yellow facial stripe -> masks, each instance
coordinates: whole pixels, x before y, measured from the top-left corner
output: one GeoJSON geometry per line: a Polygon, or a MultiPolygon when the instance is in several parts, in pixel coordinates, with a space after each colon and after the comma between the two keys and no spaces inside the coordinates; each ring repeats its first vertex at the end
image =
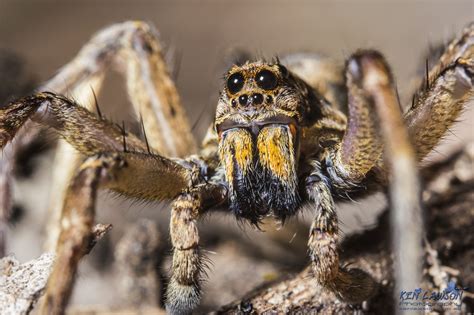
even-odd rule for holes
{"type": "Polygon", "coordinates": [[[220,141],[219,148],[220,159],[224,164],[227,182],[231,184],[233,182],[234,174],[234,158],[238,167],[242,172],[245,175],[251,167],[253,158],[252,147],[252,136],[247,130],[241,129],[227,131],[225,137],[220,141]]]}
{"type": "Polygon", "coordinates": [[[295,160],[293,144],[293,139],[289,130],[280,126],[269,126],[261,130],[258,136],[257,143],[257,147],[259,155],[259,159],[262,166],[268,169],[276,176],[284,182],[289,183],[294,180],[295,170],[295,160]]]}
{"type": "Polygon", "coordinates": [[[252,153],[252,138],[249,132],[245,130],[241,130],[237,135],[234,135],[234,139],[235,157],[237,163],[239,167],[245,174],[250,166],[253,158],[252,153]]]}

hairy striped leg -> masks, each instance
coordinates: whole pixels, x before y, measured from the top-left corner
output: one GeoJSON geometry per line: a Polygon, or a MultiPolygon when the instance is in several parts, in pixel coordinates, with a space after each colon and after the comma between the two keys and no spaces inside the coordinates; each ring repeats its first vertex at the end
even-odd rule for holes
{"type": "Polygon", "coordinates": [[[197,227],[197,220],[202,209],[202,202],[198,193],[185,193],[177,198],[172,205],[170,228],[171,239],[173,247],[173,256],[172,273],[166,294],[166,309],[171,314],[189,314],[199,304],[201,293],[200,280],[203,267],[199,246],[199,237],[197,227]]]}
{"type": "Polygon", "coordinates": [[[361,58],[365,55],[370,56],[378,53],[370,51],[361,51],[350,58],[346,65],[346,75],[348,94],[348,118],[346,130],[340,145],[335,150],[331,150],[328,162],[328,170],[336,186],[341,186],[341,188],[354,188],[353,183],[358,183],[362,181],[367,173],[376,163],[379,159],[382,153],[382,144],[379,133],[377,123],[377,118],[373,100],[369,94],[361,84],[362,79],[359,64],[361,58]]]}
{"type": "Polygon", "coordinates": [[[446,132],[453,124],[469,101],[473,101],[474,91],[474,22],[465,28],[460,36],[447,45],[439,60],[434,64],[427,74],[424,84],[414,96],[414,102],[404,116],[405,122],[407,126],[419,160],[422,160],[435,147],[446,132]]]}
{"type": "Polygon", "coordinates": [[[384,145],[384,158],[391,175],[389,181],[389,192],[391,207],[392,241],[395,257],[395,302],[401,289],[418,287],[421,282],[421,263],[423,254],[422,247],[423,228],[421,202],[421,192],[416,155],[411,143],[408,131],[403,120],[397,96],[393,86],[393,80],[387,64],[383,58],[379,56],[362,56],[357,64],[361,77],[360,83],[369,94],[373,102],[378,119],[384,145]]]}
{"type": "MultiPolygon", "coordinates": [[[[439,59],[430,69],[426,69],[426,79],[413,97],[413,101],[411,105],[403,116],[418,161],[422,161],[440,141],[462,112],[465,107],[473,100],[474,92],[474,23],[470,23],[463,31],[461,35],[450,42],[445,48],[439,59]]],[[[389,172],[388,166],[381,157],[377,162],[374,172],[379,182],[387,184],[389,172]]],[[[427,60],[426,67],[430,66],[427,60]]]]}
{"type": "MultiPolygon", "coordinates": [[[[54,160],[53,164],[52,185],[51,193],[49,197],[48,220],[46,230],[46,238],[44,246],[45,250],[54,252],[56,245],[59,234],[59,221],[63,211],[67,187],[75,174],[84,157],[79,154],[63,139],[59,139],[56,148],[54,160]]],[[[78,84],[70,87],[70,90],[66,92],[75,99],[82,106],[92,112],[96,110],[94,106],[96,99],[95,93],[100,93],[104,75],[96,74],[90,77],[85,81],[78,82],[78,84]]],[[[29,130],[38,130],[33,126],[28,126],[29,130]]],[[[27,125],[32,122],[26,122],[27,125]]]]}
{"type": "MultiPolygon", "coordinates": [[[[438,143],[474,95],[474,22],[463,30],[462,36],[453,40],[447,47],[439,60],[428,73],[424,87],[414,99],[412,106],[403,117],[404,121],[399,117],[398,112],[389,111],[380,106],[378,111],[385,123],[382,127],[387,145],[382,180],[387,180],[385,174],[389,173],[391,203],[392,207],[391,219],[393,223],[394,232],[392,237],[396,255],[395,268],[397,283],[395,292],[418,285],[421,277],[420,272],[420,265],[422,229],[420,213],[420,192],[418,178],[414,176],[415,164],[415,160],[422,160],[438,143]],[[413,144],[413,149],[408,143],[408,137],[413,144]],[[406,244],[415,244],[419,246],[406,246],[406,244]],[[403,127],[409,128],[407,133],[403,127]]],[[[377,172],[381,170],[379,161],[377,172]]],[[[393,95],[391,102],[395,102],[393,95]]]]}
{"type": "Polygon", "coordinates": [[[54,129],[79,152],[87,156],[97,156],[87,160],[69,185],[60,222],[60,235],[56,249],[58,259],[53,271],[46,295],[44,313],[63,313],[72,288],[78,261],[84,254],[84,248],[90,239],[91,229],[94,217],[94,206],[98,185],[128,196],[149,200],[158,200],[173,199],[190,186],[195,178],[192,168],[187,168],[166,158],[146,152],[146,145],[132,135],[125,135],[119,127],[104,119],[95,117],[92,113],[63,97],[48,93],[44,93],[15,101],[0,112],[0,146],[4,146],[29,118],[40,124],[54,129]],[[100,181],[105,176],[105,182],[100,181]]]}
{"type": "MultiPolygon", "coordinates": [[[[99,32],[85,45],[74,59],[64,67],[60,71],[55,77],[46,84],[46,89],[55,91],[62,88],[74,87],[74,95],[91,95],[91,88],[87,85],[96,77],[102,79],[108,67],[112,66],[119,70],[125,75],[128,93],[136,114],[143,118],[143,129],[149,142],[151,149],[166,156],[183,156],[195,151],[195,145],[185,113],[175,86],[170,76],[162,56],[162,50],[156,31],[153,27],[143,22],[131,21],[110,26],[99,32]]],[[[80,162],[80,158],[64,141],[58,149],[55,174],[50,218],[49,243],[54,245],[57,232],[55,226],[61,210],[64,198],[64,188],[80,162]]],[[[91,106],[87,107],[92,110],[91,106]]]]}
{"type": "MultiPolygon", "coordinates": [[[[390,70],[382,55],[374,51],[360,51],[352,56],[347,62],[346,71],[348,88],[349,116],[347,128],[341,144],[328,153],[326,169],[336,192],[353,189],[363,184],[365,176],[380,160],[384,147],[386,162],[393,174],[390,179],[390,195],[394,225],[394,244],[396,259],[396,267],[397,285],[405,287],[413,287],[419,284],[421,275],[420,259],[422,254],[421,249],[421,233],[422,229],[419,186],[416,159],[403,122],[390,70]],[[402,248],[402,244],[411,244],[406,248],[402,248]]],[[[334,279],[334,291],[344,298],[343,292],[347,292],[349,300],[361,293],[359,298],[368,296],[354,289],[360,279],[359,274],[353,277],[348,273],[329,273],[333,270],[337,270],[337,259],[331,260],[332,268],[327,268],[327,274],[334,279]]],[[[335,243],[333,235],[330,239],[335,243]]]]}
{"type": "Polygon", "coordinates": [[[328,179],[322,175],[319,163],[316,162],[312,164],[313,170],[306,180],[306,191],[309,202],[308,206],[315,212],[315,217],[311,226],[308,244],[313,273],[319,283],[333,292],[340,298],[347,302],[359,303],[371,297],[376,291],[376,284],[372,278],[366,273],[359,269],[342,267],[339,263],[338,246],[338,220],[334,202],[332,196],[328,179]]]}
{"type": "MultiPolygon", "coordinates": [[[[334,202],[332,196],[355,188],[364,179],[366,174],[375,164],[379,159],[383,150],[377,123],[378,118],[375,109],[375,101],[363,83],[372,80],[377,80],[377,77],[367,78],[364,71],[367,63],[378,62],[383,59],[378,53],[371,51],[361,51],[350,58],[346,64],[346,77],[348,96],[348,109],[349,115],[342,141],[334,141],[335,145],[327,147],[325,152],[326,158],[325,165],[313,165],[313,172],[306,180],[306,188],[308,197],[317,212],[310,233],[309,246],[313,272],[318,282],[333,292],[340,298],[349,302],[358,303],[368,299],[376,290],[376,285],[369,275],[358,269],[347,269],[340,266],[338,250],[338,225],[334,202]],[[321,173],[325,172],[330,178],[328,179],[321,173]]],[[[329,134],[329,139],[345,128],[339,125],[344,121],[336,120],[338,124],[332,123],[322,129],[331,131],[333,135],[329,134]]]]}
{"type": "Polygon", "coordinates": [[[167,312],[171,314],[190,314],[199,305],[201,297],[201,284],[204,273],[205,266],[200,248],[197,221],[203,215],[205,211],[227,199],[227,188],[219,184],[207,182],[203,184],[196,185],[191,189],[184,192],[175,199],[172,205],[170,224],[170,232],[173,251],[172,273],[167,287],[165,304],[167,312]]]}
{"type": "MultiPolygon", "coordinates": [[[[474,56],[474,22],[465,28],[460,36],[452,41],[446,48],[440,59],[427,74],[427,79],[415,96],[413,104],[403,116],[408,129],[410,138],[416,150],[418,160],[422,160],[435,146],[460,114],[467,102],[473,98],[474,56]]],[[[378,115],[375,109],[371,94],[360,84],[361,80],[359,68],[356,59],[365,52],[361,52],[349,60],[346,67],[346,74],[348,93],[348,105],[349,115],[346,132],[343,138],[340,148],[331,151],[328,168],[334,183],[342,188],[355,188],[351,183],[364,185],[365,175],[373,168],[380,182],[387,184],[389,172],[383,161],[381,136],[378,132],[378,115]]]]}
{"type": "Polygon", "coordinates": [[[24,98],[11,103],[4,109],[0,111],[0,148],[4,147],[8,141],[14,138],[15,134],[27,120],[31,119],[41,125],[52,128],[78,152],[86,156],[90,156],[108,152],[116,152],[121,154],[127,164],[127,172],[120,173],[117,179],[106,187],[129,196],[151,200],[172,199],[191,184],[197,177],[197,170],[161,156],[147,151],[147,146],[139,139],[129,133],[124,133],[120,127],[103,118],[99,118],[89,111],[66,98],[49,93],[40,93],[33,96],[24,98]],[[153,185],[148,184],[153,181],[153,185]]]}

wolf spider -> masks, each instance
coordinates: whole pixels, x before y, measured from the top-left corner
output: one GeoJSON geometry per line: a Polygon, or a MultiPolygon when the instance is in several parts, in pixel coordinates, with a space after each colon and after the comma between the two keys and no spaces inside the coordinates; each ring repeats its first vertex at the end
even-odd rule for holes
{"type": "MultiPolygon", "coordinates": [[[[398,261],[398,275],[404,285],[418,281],[420,265],[421,221],[417,164],[432,150],[455,120],[473,94],[474,52],[474,24],[470,25],[446,47],[437,62],[427,69],[426,80],[415,95],[412,105],[402,114],[392,74],[383,56],[375,50],[360,50],[348,58],[344,68],[338,68],[330,60],[302,54],[290,56],[282,60],[246,62],[232,67],[226,75],[226,81],[218,100],[215,119],[198,151],[174,84],[164,62],[155,30],[146,23],[133,21],[110,26],[96,34],[70,63],[41,88],[42,92],[12,102],[0,112],[0,146],[5,149],[12,139],[27,135],[32,122],[52,128],[76,150],[82,154],[82,163],[70,180],[61,203],[63,207],[57,253],[64,249],[60,245],[68,236],[68,230],[80,221],[78,212],[85,210],[89,215],[84,224],[86,232],[90,233],[97,188],[105,188],[129,197],[153,201],[172,200],[170,230],[173,253],[172,274],[167,287],[166,308],[172,314],[190,313],[200,302],[203,267],[196,221],[205,213],[219,207],[228,207],[236,217],[257,226],[264,217],[271,216],[282,222],[299,211],[304,206],[315,211],[308,246],[315,281],[344,301],[358,303],[371,297],[377,290],[377,283],[363,271],[341,265],[338,256],[338,224],[334,200],[367,194],[389,187],[395,227],[394,244],[398,261]],[[128,93],[136,113],[140,115],[145,141],[104,118],[89,98],[82,101],[88,109],[61,95],[67,90],[90,95],[90,85],[98,92],[107,66],[115,66],[125,73],[128,93]],[[413,250],[404,250],[400,244],[412,241],[413,250]]],[[[54,304],[54,298],[47,290],[47,303],[54,304]]]]}

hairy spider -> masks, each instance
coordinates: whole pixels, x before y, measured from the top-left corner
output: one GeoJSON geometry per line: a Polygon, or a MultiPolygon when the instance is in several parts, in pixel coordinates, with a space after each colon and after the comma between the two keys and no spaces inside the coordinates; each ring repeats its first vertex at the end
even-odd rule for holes
{"type": "MultiPolygon", "coordinates": [[[[31,121],[52,128],[76,150],[82,154],[80,167],[69,160],[65,169],[75,169],[73,176],[61,175],[58,183],[70,181],[63,195],[57,193],[62,210],[59,240],[67,238],[67,231],[75,222],[74,212],[84,208],[93,214],[97,188],[106,188],[132,198],[151,200],[172,200],[170,231],[174,251],[171,278],[167,287],[166,308],[172,314],[190,313],[198,304],[201,297],[202,259],[196,222],[203,214],[217,207],[228,207],[236,217],[256,225],[268,215],[282,222],[299,211],[304,205],[315,213],[308,244],[313,273],[317,283],[332,291],[341,299],[355,303],[366,300],[377,291],[377,284],[363,271],[341,266],[338,256],[338,223],[334,201],[349,196],[358,196],[389,187],[395,222],[395,243],[397,258],[414,269],[399,273],[401,281],[417,283],[420,255],[416,250],[421,244],[419,190],[416,166],[434,147],[454,121],[473,94],[474,54],[474,24],[469,25],[460,36],[447,45],[438,61],[427,72],[426,81],[416,94],[412,106],[402,115],[393,78],[382,54],[372,50],[361,50],[350,56],[343,70],[327,59],[305,54],[293,55],[281,60],[246,62],[230,69],[218,101],[214,124],[210,128],[199,151],[196,146],[175,86],[168,73],[154,28],[142,22],[126,22],[103,29],[52,79],[40,88],[43,92],[13,102],[0,111],[0,146],[13,152],[16,141],[7,145],[14,137],[24,139],[31,135],[31,121]],[[68,89],[90,97],[90,86],[99,91],[105,69],[110,65],[117,66],[126,74],[129,97],[146,133],[144,141],[104,118],[89,97],[79,101],[83,106],[61,95],[68,89]],[[412,242],[414,249],[405,251],[400,245],[403,238],[412,242]]],[[[91,229],[92,214],[84,226],[91,229]]],[[[47,303],[53,303],[47,292],[47,303]]]]}

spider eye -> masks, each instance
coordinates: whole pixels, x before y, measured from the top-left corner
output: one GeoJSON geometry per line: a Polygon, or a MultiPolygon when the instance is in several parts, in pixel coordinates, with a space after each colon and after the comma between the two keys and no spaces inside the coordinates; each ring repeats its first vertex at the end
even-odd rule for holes
{"type": "Polygon", "coordinates": [[[234,94],[240,91],[242,88],[244,84],[245,80],[244,76],[239,72],[238,72],[229,76],[229,77],[227,81],[227,87],[228,91],[232,94],[234,94]]]}
{"type": "Polygon", "coordinates": [[[271,71],[267,70],[262,70],[256,74],[255,80],[258,86],[263,89],[266,90],[273,90],[277,85],[277,78],[275,74],[271,71]]]}

